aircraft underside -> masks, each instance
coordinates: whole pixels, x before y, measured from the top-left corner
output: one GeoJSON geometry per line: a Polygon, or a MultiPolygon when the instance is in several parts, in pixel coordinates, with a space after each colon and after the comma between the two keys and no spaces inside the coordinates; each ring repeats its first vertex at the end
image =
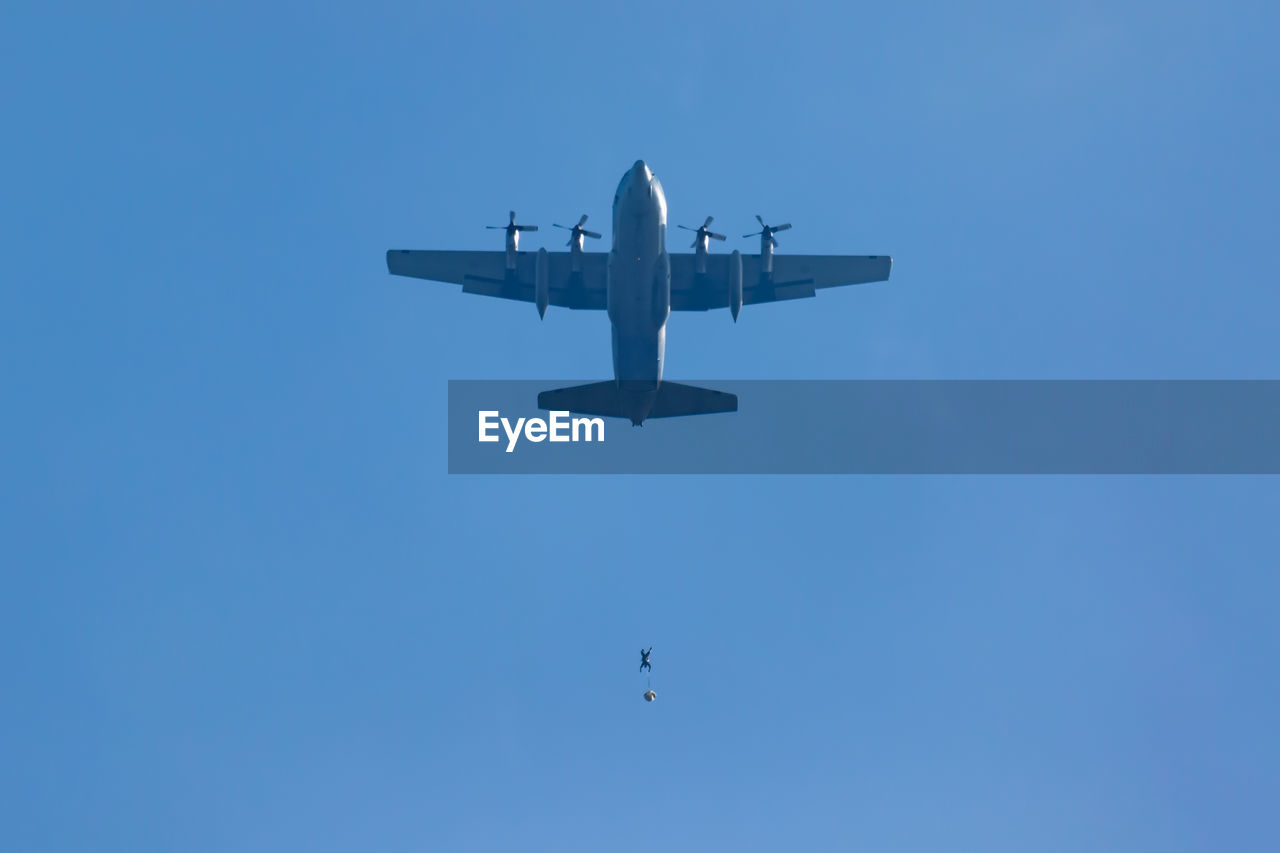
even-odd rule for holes
{"type": "Polygon", "coordinates": [[[790,224],[771,227],[758,215],[760,239],[759,255],[710,253],[710,241],[728,238],[710,231],[711,216],[695,231],[694,253],[669,254],[666,248],[667,204],[662,185],[643,161],[636,161],[620,181],[613,205],[613,245],[608,253],[584,252],[585,238],[597,239],[602,236],[585,229],[586,214],[570,230],[569,252],[519,252],[519,235],[538,226],[517,224],[514,211],[506,226],[487,226],[505,231],[506,247],[504,252],[388,250],[387,267],[394,274],[461,284],[465,292],[533,303],[542,317],[549,306],[606,311],[611,322],[614,380],[539,394],[538,407],[591,415],[625,417],[638,424],[649,418],[736,411],[736,396],[663,381],[666,326],[671,310],[702,311],[728,307],[735,322],[744,305],[813,297],[820,288],[887,280],[893,260],[885,255],[775,255],[776,233],[789,229],[790,224]]]}

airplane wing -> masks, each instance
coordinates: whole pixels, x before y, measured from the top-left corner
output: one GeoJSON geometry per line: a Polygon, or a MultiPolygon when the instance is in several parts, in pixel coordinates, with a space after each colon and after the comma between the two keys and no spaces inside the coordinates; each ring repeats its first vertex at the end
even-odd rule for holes
{"type": "MultiPolygon", "coordinates": [[[[741,255],[743,278],[743,304],[747,305],[815,296],[816,289],[888,280],[893,260],[888,256],[802,255],[780,255],[774,254],[772,277],[761,276],[760,255],[741,255]]],[[[729,266],[732,255],[708,254],[705,274],[696,273],[696,255],[686,254],[669,254],[671,267],[671,310],[701,311],[729,307],[729,266]]]]}
{"type": "MultiPolygon", "coordinates": [[[[535,299],[535,252],[517,252],[516,269],[508,271],[506,267],[506,251],[388,250],[387,265],[391,274],[462,285],[463,292],[534,303],[535,299]]],[[[548,252],[549,300],[551,305],[569,308],[602,310],[606,308],[607,253],[580,253],[579,270],[574,272],[571,252],[548,252]]]]}

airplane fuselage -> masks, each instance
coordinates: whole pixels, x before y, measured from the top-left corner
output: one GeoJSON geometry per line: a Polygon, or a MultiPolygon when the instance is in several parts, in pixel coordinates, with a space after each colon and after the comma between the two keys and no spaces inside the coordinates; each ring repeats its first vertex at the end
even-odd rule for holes
{"type": "Polygon", "coordinates": [[[607,287],[607,311],[612,327],[612,343],[615,380],[638,392],[656,389],[662,378],[666,325],[670,312],[670,263],[665,244],[667,205],[661,184],[643,161],[637,161],[621,180],[613,207],[613,243],[608,262],[607,287]]]}

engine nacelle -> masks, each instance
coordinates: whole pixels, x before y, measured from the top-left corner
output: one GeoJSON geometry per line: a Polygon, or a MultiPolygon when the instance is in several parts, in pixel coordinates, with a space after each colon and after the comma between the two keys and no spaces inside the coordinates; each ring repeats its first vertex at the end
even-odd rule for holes
{"type": "Polygon", "coordinates": [[[549,303],[549,257],[547,249],[543,248],[538,251],[535,260],[535,302],[540,318],[544,317],[549,303]]]}
{"type": "Polygon", "coordinates": [[[772,275],[773,271],[773,264],[774,242],[771,235],[767,233],[762,236],[760,258],[760,267],[762,275],[772,275]]]}
{"type": "Polygon", "coordinates": [[[585,234],[578,232],[574,234],[569,243],[570,249],[571,272],[576,274],[581,272],[581,260],[584,249],[585,234]]]}
{"type": "Polygon", "coordinates": [[[729,268],[729,305],[734,322],[736,322],[743,304],[743,279],[741,253],[735,249],[730,257],[729,268]]]}

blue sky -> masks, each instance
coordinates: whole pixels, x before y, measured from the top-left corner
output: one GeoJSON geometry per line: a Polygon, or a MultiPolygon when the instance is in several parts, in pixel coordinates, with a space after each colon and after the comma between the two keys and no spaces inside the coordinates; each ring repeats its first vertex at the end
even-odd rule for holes
{"type": "MultiPolygon", "coordinates": [[[[1280,842],[1275,613],[1278,491],[1274,478],[449,478],[445,473],[445,382],[451,378],[608,377],[608,326],[603,316],[500,302],[385,274],[386,248],[499,248],[491,231],[510,208],[544,227],[586,213],[604,231],[616,180],[639,157],[664,180],[672,223],[697,224],[709,213],[741,249],[755,214],[792,223],[782,251],[893,253],[893,281],[785,304],[673,318],[666,357],[671,378],[1276,378],[1280,191],[1275,7],[1265,3],[880,4],[367,4],[223,4],[205,9],[139,4],[8,4],[0,15],[0,242],[6,270],[0,290],[0,571],[0,847],[16,850],[496,850],[500,849],[1273,850],[1280,842]],[[653,644],[656,704],[643,703],[636,649],[653,644]]],[[[545,230],[527,248],[563,242],[545,230]]]]}

